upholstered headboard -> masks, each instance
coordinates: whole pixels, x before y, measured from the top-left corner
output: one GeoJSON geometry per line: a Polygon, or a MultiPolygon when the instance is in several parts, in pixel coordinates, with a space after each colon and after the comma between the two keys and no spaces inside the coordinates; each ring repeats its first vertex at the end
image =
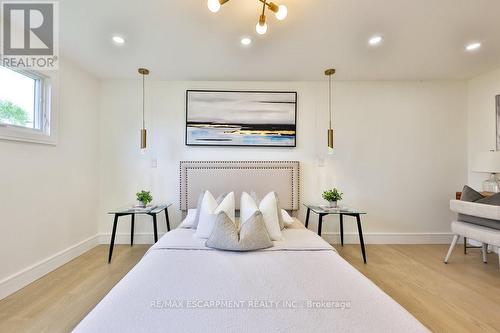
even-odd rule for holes
{"type": "Polygon", "coordinates": [[[254,192],[260,197],[271,191],[275,191],[279,197],[281,208],[288,210],[299,210],[299,162],[295,161],[180,161],[180,208],[184,211],[190,208],[196,208],[198,197],[202,191],[209,190],[216,196],[222,193],[234,191],[236,196],[236,208],[239,209],[239,199],[242,192],[254,192]]]}

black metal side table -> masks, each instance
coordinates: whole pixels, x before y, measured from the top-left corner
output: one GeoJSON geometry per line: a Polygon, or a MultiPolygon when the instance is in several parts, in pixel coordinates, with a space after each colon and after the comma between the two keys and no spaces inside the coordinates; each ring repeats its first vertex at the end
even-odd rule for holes
{"type": "Polygon", "coordinates": [[[307,208],[307,212],[306,216],[305,227],[308,228],[310,214],[311,210],[319,216],[318,227],[318,235],[321,236],[323,217],[327,215],[339,215],[340,224],[340,228],[341,246],[345,245],[344,244],[343,221],[344,216],[350,216],[356,218],[358,231],[360,242],[361,249],[364,263],[366,263],[366,254],[363,236],[362,229],[361,220],[361,216],[368,213],[354,209],[330,208],[316,205],[304,204],[307,208]]]}
{"type": "Polygon", "coordinates": [[[108,212],[108,214],[114,214],[114,220],[109,251],[108,262],[109,263],[111,262],[116,232],[117,225],[119,217],[131,215],[131,234],[130,243],[133,247],[134,231],[135,215],[148,215],[152,217],[154,233],[154,238],[155,244],[158,240],[157,223],[157,214],[163,211],[165,212],[165,215],[167,227],[167,231],[170,231],[170,227],[168,211],[168,207],[172,205],[170,202],[169,204],[159,205],[144,209],[127,208],[123,209],[119,209],[114,211],[108,212]]]}

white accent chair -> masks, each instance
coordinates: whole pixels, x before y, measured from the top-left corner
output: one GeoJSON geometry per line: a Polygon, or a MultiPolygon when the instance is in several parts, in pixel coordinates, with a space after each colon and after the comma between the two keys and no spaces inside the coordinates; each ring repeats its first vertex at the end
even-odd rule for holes
{"type": "MultiPolygon", "coordinates": [[[[458,221],[453,221],[451,224],[451,228],[454,235],[450,248],[445,258],[444,262],[447,263],[456,244],[460,236],[472,239],[477,241],[482,242],[482,252],[483,262],[487,263],[487,250],[488,244],[500,248],[500,230],[490,228],[466,222],[458,221]]],[[[456,200],[450,200],[450,209],[456,213],[469,215],[487,219],[498,220],[500,221],[500,206],[489,205],[456,200]]],[[[500,262],[500,250],[499,252],[499,264],[500,262]]]]}

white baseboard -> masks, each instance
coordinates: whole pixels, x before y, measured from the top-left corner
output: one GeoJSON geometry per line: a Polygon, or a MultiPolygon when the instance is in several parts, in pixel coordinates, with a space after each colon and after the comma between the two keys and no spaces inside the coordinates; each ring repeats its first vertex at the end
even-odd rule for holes
{"type": "MultiPolygon", "coordinates": [[[[453,237],[453,233],[363,233],[364,240],[365,244],[450,244],[453,237]]],[[[340,233],[325,232],[321,235],[327,242],[334,244],[340,243],[340,233]]],[[[358,233],[344,233],[344,244],[359,244],[359,238],[358,233]]]]}
{"type": "MultiPolygon", "coordinates": [[[[152,232],[150,233],[134,233],[134,244],[154,244],[154,237],[152,232]]],[[[115,237],[115,244],[130,244],[130,233],[117,233],[115,237]]],[[[98,240],[99,244],[110,244],[111,237],[111,233],[102,233],[98,235],[98,240]]],[[[162,237],[165,233],[158,233],[158,239],[162,237]]]]}
{"type": "Polygon", "coordinates": [[[97,235],[84,240],[77,244],[61,251],[10,276],[1,280],[0,283],[0,300],[8,296],[54,270],[98,245],[98,239],[97,235]]]}

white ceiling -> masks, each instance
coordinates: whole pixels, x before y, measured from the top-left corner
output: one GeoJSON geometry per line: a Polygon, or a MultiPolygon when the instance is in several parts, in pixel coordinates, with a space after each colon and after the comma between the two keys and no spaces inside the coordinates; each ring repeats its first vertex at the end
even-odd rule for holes
{"type": "Polygon", "coordinates": [[[275,0],[287,5],[289,14],[285,21],[277,21],[273,15],[268,15],[268,33],[263,37],[257,36],[254,29],[261,6],[257,0],[231,0],[216,14],[209,12],[204,0],[60,0],[60,39],[62,55],[69,57],[100,78],[136,78],[138,66],[149,67],[154,79],[181,80],[322,80],[324,68],[334,66],[337,70],[336,79],[349,80],[384,80],[463,79],[500,67],[500,0],[275,0]],[[384,35],[384,44],[375,48],[368,46],[367,39],[376,33],[384,35]],[[476,53],[464,52],[464,44],[479,40],[484,46],[476,53]],[[111,36],[116,33],[126,36],[126,46],[118,47],[111,43],[111,36]],[[240,37],[250,35],[254,41],[251,47],[245,48],[240,45],[240,37]]]}

